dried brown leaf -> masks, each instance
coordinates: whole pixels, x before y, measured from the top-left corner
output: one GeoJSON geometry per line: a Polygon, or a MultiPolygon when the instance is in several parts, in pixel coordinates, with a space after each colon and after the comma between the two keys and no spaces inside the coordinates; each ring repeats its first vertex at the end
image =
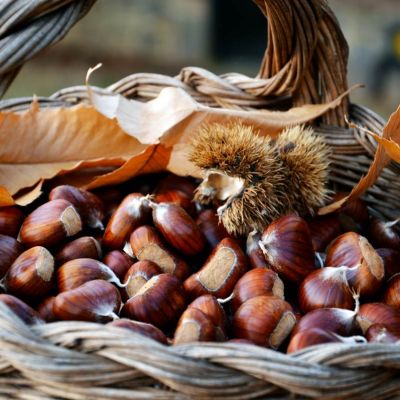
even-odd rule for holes
{"type": "Polygon", "coordinates": [[[341,208],[346,203],[351,200],[359,197],[363,195],[367,189],[375,183],[381,172],[388,164],[392,158],[396,161],[400,161],[400,150],[399,146],[400,138],[400,105],[397,110],[390,116],[389,120],[384,129],[382,136],[369,132],[377,140],[378,144],[374,159],[366,175],[362,177],[356,186],[352,190],[349,195],[340,200],[333,203],[320,209],[318,213],[320,215],[324,215],[335,211],[341,208]]]}
{"type": "Polygon", "coordinates": [[[117,94],[92,93],[93,104],[98,111],[109,118],[116,119],[124,131],[144,144],[152,144],[161,143],[168,147],[172,147],[178,143],[189,143],[200,125],[204,123],[222,123],[236,119],[257,129],[261,135],[275,136],[286,127],[311,121],[320,116],[329,110],[338,106],[342,100],[354,87],[329,103],[323,104],[310,104],[293,108],[287,111],[276,111],[264,110],[248,111],[209,107],[199,104],[182,89],[169,87],[162,90],[157,98],[145,103],[135,100],[129,100],[117,94]]]}
{"type": "Polygon", "coordinates": [[[204,123],[222,122],[237,119],[258,129],[261,135],[276,135],[285,127],[310,121],[338,105],[347,92],[330,103],[317,105],[306,105],[286,111],[247,111],[207,107],[198,103],[180,88],[165,88],[156,99],[145,103],[127,99],[119,95],[89,90],[90,97],[95,107],[84,105],[67,108],[49,108],[40,110],[37,102],[33,102],[30,109],[22,113],[0,112],[0,169],[0,185],[5,188],[0,194],[0,205],[11,203],[13,197],[17,204],[25,205],[39,197],[44,180],[55,178],[79,186],[90,188],[119,183],[139,174],[169,170],[177,174],[199,176],[199,171],[187,159],[189,145],[199,126],[204,123]]]}
{"type": "Polygon", "coordinates": [[[20,204],[17,193],[22,189],[33,187],[31,194],[24,192],[24,197],[21,201],[26,204],[34,200],[40,193],[35,185],[42,180],[52,178],[57,175],[84,168],[92,167],[119,167],[134,156],[144,151],[146,147],[130,136],[125,134],[116,121],[108,119],[91,107],[83,105],[67,108],[45,109],[41,111],[35,101],[29,110],[22,113],[0,112],[0,179],[0,183],[16,200],[20,204]]]}

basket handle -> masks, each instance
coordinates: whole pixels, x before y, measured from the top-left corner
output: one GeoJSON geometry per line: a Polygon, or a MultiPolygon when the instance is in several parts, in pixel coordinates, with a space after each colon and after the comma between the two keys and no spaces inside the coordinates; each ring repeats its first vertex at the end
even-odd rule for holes
{"type": "MultiPolygon", "coordinates": [[[[268,20],[268,42],[258,75],[261,86],[254,91],[259,95],[277,95],[292,94],[293,104],[299,106],[308,103],[318,103],[331,101],[339,95],[347,90],[347,76],[348,46],[335,15],[324,0],[253,0],[268,20]]],[[[324,115],[323,122],[330,125],[345,126],[344,116],[348,111],[348,98],[336,109],[331,111],[324,115]]]]}
{"type": "Polygon", "coordinates": [[[2,97],[18,73],[23,64],[45,48],[61,40],[68,32],[90,9],[96,0],[3,0],[0,7],[0,98],[2,97]]]}

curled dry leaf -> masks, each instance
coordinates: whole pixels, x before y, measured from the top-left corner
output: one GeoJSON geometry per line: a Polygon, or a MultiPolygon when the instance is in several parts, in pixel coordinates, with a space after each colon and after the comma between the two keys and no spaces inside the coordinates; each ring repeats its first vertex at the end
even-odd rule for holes
{"type": "Polygon", "coordinates": [[[277,135],[284,128],[290,125],[306,123],[339,105],[346,93],[329,103],[306,105],[285,111],[247,111],[219,108],[212,108],[199,104],[180,88],[164,88],[157,98],[146,103],[126,99],[119,95],[89,91],[93,106],[79,105],[68,108],[48,108],[41,110],[35,100],[28,111],[17,113],[4,111],[0,114],[0,206],[16,203],[24,206],[40,196],[42,181],[56,177],[63,179],[62,183],[68,183],[80,187],[91,188],[123,182],[136,175],[167,170],[182,175],[200,176],[199,171],[186,159],[191,140],[200,124],[227,121],[237,119],[258,129],[261,135],[277,135]],[[82,174],[83,170],[91,172],[82,174]]]}
{"type": "MultiPolygon", "coordinates": [[[[391,159],[400,163],[400,105],[397,110],[390,116],[389,120],[384,129],[382,136],[380,136],[372,132],[366,132],[373,136],[378,143],[378,146],[372,163],[366,175],[362,177],[356,186],[352,190],[349,195],[327,206],[321,208],[318,213],[320,215],[324,215],[335,211],[341,208],[346,203],[351,200],[359,197],[364,194],[366,190],[374,184],[383,169],[387,166],[391,159]]],[[[353,127],[355,125],[349,124],[353,127]]]]}

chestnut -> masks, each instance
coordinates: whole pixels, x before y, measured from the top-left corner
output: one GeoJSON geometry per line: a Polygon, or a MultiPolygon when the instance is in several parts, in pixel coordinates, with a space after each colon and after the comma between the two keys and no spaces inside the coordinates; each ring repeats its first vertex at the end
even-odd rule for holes
{"type": "Polygon", "coordinates": [[[298,296],[299,306],[304,313],[320,308],[333,307],[347,309],[353,309],[355,305],[352,291],[347,280],[347,276],[348,268],[344,266],[342,267],[326,267],[315,271],[305,278],[299,287],[298,296]]]}
{"type": "Polygon", "coordinates": [[[263,268],[256,268],[247,272],[239,279],[234,288],[231,304],[233,313],[239,308],[239,306],[251,298],[264,295],[272,295],[284,299],[284,286],[282,281],[279,277],[277,273],[269,269],[263,268]]]}
{"type": "Polygon", "coordinates": [[[391,329],[382,324],[372,324],[368,329],[365,334],[365,336],[368,342],[377,343],[382,343],[393,344],[393,343],[400,344],[400,331],[398,330],[396,331],[391,329]]]}
{"type": "Polygon", "coordinates": [[[0,279],[4,276],[12,264],[16,259],[24,250],[23,246],[13,237],[0,234],[0,279]]]}
{"type": "Polygon", "coordinates": [[[400,331],[400,310],[394,307],[387,304],[381,303],[368,303],[363,305],[362,304],[358,313],[357,320],[364,334],[368,329],[372,325],[377,324],[381,324],[391,329],[391,330],[400,331]]]}
{"type": "Polygon", "coordinates": [[[89,236],[85,236],[74,240],[64,245],[55,255],[55,259],[58,265],[61,265],[67,262],[75,259],[82,258],[101,259],[102,255],[101,244],[93,237],[89,236]]]}
{"type": "Polygon", "coordinates": [[[33,211],[24,221],[21,227],[20,234],[21,242],[29,247],[40,246],[49,247],[60,244],[67,238],[73,236],[82,230],[82,221],[77,211],[71,203],[62,199],[58,199],[43,204],[33,211]]]}
{"type": "Polygon", "coordinates": [[[183,208],[176,204],[168,203],[161,203],[159,204],[151,202],[151,206],[153,210],[153,221],[156,227],[165,239],[170,245],[181,253],[187,256],[193,256],[201,253],[205,246],[206,240],[202,232],[198,226],[188,213],[183,208]]]}
{"type": "Polygon", "coordinates": [[[185,308],[186,302],[184,292],[180,282],[173,274],[163,273],[152,277],[137,293],[126,302],[121,311],[121,315],[124,317],[152,324],[161,329],[173,326],[185,308]]]}
{"type": "Polygon", "coordinates": [[[196,188],[196,186],[192,179],[172,174],[169,174],[164,178],[159,181],[155,190],[155,194],[173,190],[177,190],[182,192],[189,197],[193,197],[193,194],[196,188]]]}
{"type": "Polygon", "coordinates": [[[99,197],[89,191],[68,185],[61,185],[56,187],[50,192],[49,197],[50,200],[62,199],[67,201],[73,205],[78,212],[84,225],[90,228],[104,229],[103,225],[104,213],[104,206],[99,197]]]}
{"type": "Polygon", "coordinates": [[[44,296],[50,292],[53,287],[54,267],[54,258],[46,248],[40,246],[36,246],[29,249],[22,253],[14,262],[9,269],[4,278],[4,286],[7,293],[14,295],[23,299],[37,299],[44,296]]]}
{"type": "Polygon", "coordinates": [[[384,264],[385,275],[385,279],[387,280],[391,278],[394,274],[400,273],[400,251],[394,250],[395,249],[383,248],[382,248],[375,250],[382,259],[384,264]]]}
{"type": "Polygon", "coordinates": [[[13,237],[17,237],[19,231],[24,218],[24,214],[18,207],[14,206],[10,206],[6,207],[0,207],[0,234],[13,237]]]}
{"type": "Polygon", "coordinates": [[[216,329],[215,334],[215,341],[226,341],[226,336],[228,324],[228,320],[225,312],[219,301],[215,297],[211,295],[207,294],[196,298],[193,302],[188,305],[187,309],[192,308],[198,309],[202,312],[211,320],[214,325],[216,329]]]}
{"type": "Polygon", "coordinates": [[[57,271],[57,285],[60,293],[74,289],[89,281],[101,279],[115,284],[120,287],[124,287],[123,286],[118,278],[108,266],[97,260],[86,258],[79,258],[67,262],[60,267],[57,271]]]}
{"type": "Polygon", "coordinates": [[[29,325],[42,324],[45,322],[37,312],[32,308],[24,302],[18,298],[14,296],[6,294],[0,294],[0,301],[6,305],[23,321],[29,325]]]}
{"type": "Polygon", "coordinates": [[[178,205],[184,209],[190,215],[195,215],[195,206],[193,202],[193,197],[191,194],[190,196],[184,192],[180,190],[174,189],[165,189],[167,190],[157,191],[154,196],[154,200],[158,203],[172,203],[178,205]]]}
{"type": "MultiPolygon", "coordinates": [[[[350,231],[355,230],[357,231],[367,225],[369,218],[369,213],[368,208],[364,200],[360,198],[356,198],[346,202],[344,206],[339,209],[339,214],[342,227],[344,231],[350,231]]],[[[340,192],[334,195],[333,200],[334,202],[342,199],[349,194],[340,192]]]]}
{"type": "Polygon", "coordinates": [[[250,232],[247,238],[246,243],[246,254],[248,258],[251,268],[270,268],[262,251],[260,247],[259,243],[261,239],[261,233],[254,231],[250,232]]]}
{"type": "Polygon", "coordinates": [[[395,250],[400,249],[400,237],[394,228],[400,221],[400,219],[395,220],[386,222],[379,219],[375,217],[372,217],[369,222],[368,231],[369,238],[375,247],[387,248],[391,248],[395,250]]]}
{"type": "Polygon", "coordinates": [[[112,215],[106,227],[102,242],[105,247],[109,249],[122,249],[124,245],[129,238],[129,235],[138,227],[148,222],[151,214],[151,210],[149,206],[149,198],[139,193],[132,193],[127,196],[124,199],[112,215]]]}
{"type": "Polygon", "coordinates": [[[103,280],[92,280],[74,289],[58,294],[55,299],[53,305],[53,312],[56,318],[60,320],[90,321],[95,322],[107,322],[114,319],[118,319],[118,312],[122,303],[118,289],[110,283],[103,280]]]}
{"type": "Polygon", "coordinates": [[[259,296],[250,299],[243,303],[236,312],[233,317],[233,334],[235,338],[246,339],[258,345],[275,349],[277,349],[290,334],[296,323],[296,318],[293,313],[291,305],[285,301],[274,296],[259,296]]]}
{"type": "Polygon", "coordinates": [[[135,296],[144,284],[145,284],[154,276],[162,273],[161,268],[151,261],[143,260],[135,263],[130,267],[126,274],[123,282],[125,286],[123,290],[125,299],[135,296]]]}
{"type": "Polygon", "coordinates": [[[210,209],[208,209],[201,212],[197,218],[196,222],[203,234],[207,242],[212,249],[216,247],[223,239],[230,236],[223,225],[220,221],[215,211],[210,209]]]}
{"type": "Polygon", "coordinates": [[[343,337],[335,333],[330,331],[326,331],[319,328],[310,328],[310,329],[299,332],[292,337],[288,346],[287,353],[289,354],[303,349],[312,346],[320,344],[329,343],[366,343],[366,339],[361,336],[343,337]]]}
{"type": "Polygon", "coordinates": [[[162,331],[153,325],[147,323],[125,319],[123,317],[122,319],[118,319],[108,323],[107,326],[113,326],[126,329],[130,331],[135,332],[142,335],[152,339],[163,344],[168,344],[167,338],[162,331]]]}
{"type": "Polygon", "coordinates": [[[308,220],[308,224],[314,249],[317,252],[324,252],[329,243],[337,237],[342,233],[342,228],[338,216],[335,214],[328,214],[328,215],[313,217],[312,219],[308,220]]]}
{"type": "Polygon", "coordinates": [[[384,302],[389,305],[393,306],[399,309],[400,309],[400,273],[394,275],[388,280],[384,294],[384,302]]]}
{"type": "Polygon", "coordinates": [[[53,305],[56,297],[54,296],[49,296],[44,299],[36,306],[36,310],[42,319],[47,322],[51,322],[56,321],[56,318],[53,312],[53,305]]]}
{"type": "Polygon", "coordinates": [[[294,215],[287,215],[277,219],[266,228],[263,233],[259,244],[263,252],[268,265],[284,279],[294,283],[299,283],[309,274],[316,269],[314,257],[315,255],[311,238],[308,226],[305,220],[298,216],[294,215]]]}
{"type": "Polygon", "coordinates": [[[135,260],[125,252],[121,250],[113,250],[108,253],[104,256],[103,261],[117,276],[121,280],[124,278],[128,270],[135,260]]]}
{"type": "Polygon", "coordinates": [[[237,281],[247,271],[246,258],[240,247],[235,240],[228,238],[224,238],[220,243],[213,251],[203,266],[199,271],[188,278],[184,283],[184,287],[187,294],[192,299],[204,294],[211,294],[217,297],[227,297],[232,291],[237,281]]]}
{"type": "Polygon", "coordinates": [[[170,273],[176,276],[180,280],[184,280],[189,275],[190,271],[186,262],[172,252],[162,240],[155,228],[148,226],[143,226],[136,229],[130,236],[130,244],[134,254],[138,260],[146,260],[151,261],[158,265],[164,273],[170,273]]]}
{"type": "Polygon", "coordinates": [[[292,332],[292,336],[301,331],[317,328],[325,331],[329,331],[344,336],[350,336],[359,333],[359,328],[357,320],[357,315],[359,307],[358,302],[354,311],[338,308],[320,308],[309,312],[300,318],[292,332]]]}
{"type": "Polygon", "coordinates": [[[174,335],[173,344],[176,345],[194,342],[198,342],[215,341],[216,337],[216,331],[215,326],[208,316],[198,309],[194,308],[188,308],[182,315],[179,321],[174,335]]]}
{"type": "Polygon", "coordinates": [[[382,259],[366,238],[354,232],[349,232],[340,236],[329,245],[326,255],[326,265],[331,266],[345,266],[349,267],[346,274],[349,285],[362,296],[371,296],[379,292],[379,290],[383,283],[384,277],[384,265],[382,259]]]}

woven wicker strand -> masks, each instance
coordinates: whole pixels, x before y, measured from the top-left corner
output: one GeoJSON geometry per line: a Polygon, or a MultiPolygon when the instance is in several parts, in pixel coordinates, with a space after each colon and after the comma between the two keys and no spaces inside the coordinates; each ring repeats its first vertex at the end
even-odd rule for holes
{"type": "MultiPolygon", "coordinates": [[[[317,346],[289,355],[254,346],[229,343],[196,343],[168,348],[142,336],[118,328],[80,322],[58,322],[29,328],[0,302],[0,399],[54,400],[169,399],[247,399],[260,398],[277,399],[310,398],[379,400],[400,397],[400,346],[373,344],[333,344],[317,346]]],[[[175,77],[145,73],[131,75],[100,91],[109,91],[143,101],[154,99],[164,87],[179,87],[200,103],[213,107],[225,107],[245,110],[317,103],[329,101],[346,90],[348,47],[336,19],[325,0],[254,0],[268,20],[268,43],[258,76],[254,79],[238,73],[230,73],[218,76],[202,68],[186,67],[175,77]]],[[[35,1],[7,0],[0,3],[0,93],[4,92],[25,61],[38,51],[61,37],[90,8],[94,1],[70,0],[35,1]]],[[[361,106],[349,104],[347,98],[341,106],[329,112],[315,123],[315,129],[332,148],[330,181],[333,187],[349,191],[370,166],[377,144],[362,131],[346,129],[343,118],[347,112],[355,123],[381,134],[385,122],[373,112],[361,106]]],[[[377,182],[366,194],[366,199],[373,214],[389,219],[397,218],[400,194],[399,165],[393,163],[382,172],[377,182]]],[[[87,102],[87,91],[83,85],[60,90],[48,98],[37,99],[42,107],[65,107],[87,102]]],[[[1,100],[0,109],[19,111],[29,107],[32,98],[1,100]]]]}
{"type": "Polygon", "coordinates": [[[89,11],[95,0],[82,0],[78,1],[70,0],[3,0],[0,8],[0,97],[2,97],[24,63],[45,48],[61,40],[72,27],[77,22],[89,11]]]}
{"type": "Polygon", "coordinates": [[[29,328],[5,306],[0,303],[0,366],[2,372],[7,371],[6,387],[20,386],[21,393],[15,390],[12,398],[22,399],[25,385],[55,398],[72,399],[123,399],[160,398],[249,399],[271,395],[277,398],[285,398],[285,391],[313,398],[379,399],[400,391],[400,378],[396,378],[400,364],[400,347],[395,345],[353,345],[332,344],[313,347],[290,357],[275,351],[249,345],[212,343],[195,343],[183,346],[167,347],[143,336],[114,327],[106,327],[94,323],[72,322],[57,322],[29,328]]]}

